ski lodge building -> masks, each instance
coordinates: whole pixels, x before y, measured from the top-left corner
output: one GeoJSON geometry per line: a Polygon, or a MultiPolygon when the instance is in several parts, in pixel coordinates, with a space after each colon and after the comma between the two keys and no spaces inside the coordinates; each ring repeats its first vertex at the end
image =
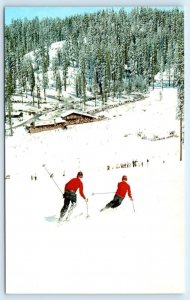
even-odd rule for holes
{"type": "Polygon", "coordinates": [[[44,131],[53,130],[58,128],[67,129],[67,125],[72,125],[86,123],[97,121],[103,118],[99,117],[96,117],[86,113],[80,112],[74,110],[70,110],[61,114],[61,116],[52,120],[35,121],[30,123],[30,125],[26,125],[26,130],[30,133],[32,133],[44,131]]]}
{"type": "Polygon", "coordinates": [[[73,110],[69,110],[62,114],[61,113],[61,118],[67,122],[67,125],[79,124],[86,123],[90,122],[97,121],[97,117],[91,115],[86,113],[80,112],[73,110]]]}
{"type": "Polygon", "coordinates": [[[29,133],[34,133],[38,132],[45,131],[53,130],[58,128],[67,129],[67,122],[61,119],[62,118],[57,118],[52,121],[47,120],[41,121],[37,121],[33,122],[28,126],[27,124],[26,129],[29,133]]]}

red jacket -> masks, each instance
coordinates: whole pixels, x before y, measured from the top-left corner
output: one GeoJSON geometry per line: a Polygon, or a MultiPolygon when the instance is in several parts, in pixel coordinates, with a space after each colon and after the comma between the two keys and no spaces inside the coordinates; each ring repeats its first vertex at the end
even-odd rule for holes
{"type": "Polygon", "coordinates": [[[68,190],[76,192],[79,188],[79,192],[82,198],[83,197],[85,200],[86,198],[83,192],[83,184],[81,180],[79,179],[81,178],[76,177],[78,178],[74,178],[70,180],[70,181],[66,183],[65,187],[65,191],[68,190]]]}
{"type": "Polygon", "coordinates": [[[116,192],[115,194],[123,198],[125,198],[127,192],[129,194],[127,195],[131,198],[132,197],[131,192],[130,185],[125,181],[120,182],[118,183],[118,187],[116,192]]]}

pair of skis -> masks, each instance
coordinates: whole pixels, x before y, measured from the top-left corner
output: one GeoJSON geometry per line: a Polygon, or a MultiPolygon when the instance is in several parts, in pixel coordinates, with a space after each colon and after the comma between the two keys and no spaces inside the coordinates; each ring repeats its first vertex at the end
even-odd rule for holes
{"type": "MultiPolygon", "coordinates": [[[[57,187],[63,196],[63,193],[61,189],[58,185],[54,179],[53,175],[54,177],[53,173],[50,173],[48,169],[47,169],[45,164],[42,165],[42,166],[48,174],[53,181],[54,183],[57,187]]],[[[66,222],[64,221],[68,222],[70,219],[70,217],[74,208],[70,207],[70,209],[68,213],[66,218],[63,220],[62,221],[60,217],[58,220],[58,223],[62,222],[66,222]]],[[[86,201],[86,218],[89,218],[90,216],[88,210],[88,204],[86,201]]]]}
{"type": "MultiPolygon", "coordinates": [[[[60,224],[64,222],[68,222],[70,221],[70,217],[72,219],[83,215],[84,213],[82,212],[76,216],[72,218],[71,217],[71,215],[73,210],[70,206],[70,208],[65,219],[64,216],[62,219],[61,216],[58,220],[58,224],[60,224]]],[[[86,202],[86,218],[89,218],[90,216],[88,212],[88,205],[86,202]]]]}
{"type": "MultiPolygon", "coordinates": [[[[93,196],[97,194],[112,194],[115,192],[99,192],[97,193],[93,192],[92,195],[93,196]]],[[[133,207],[133,210],[135,214],[135,212],[134,201],[132,197],[131,199],[133,207]]],[[[100,210],[100,211],[104,211],[102,210],[104,209],[100,210]]]]}

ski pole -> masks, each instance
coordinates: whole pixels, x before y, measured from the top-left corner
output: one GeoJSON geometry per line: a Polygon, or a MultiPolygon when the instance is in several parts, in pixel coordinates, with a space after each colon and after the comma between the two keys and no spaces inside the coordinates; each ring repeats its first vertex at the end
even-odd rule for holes
{"type": "Polygon", "coordinates": [[[92,196],[98,194],[105,194],[116,193],[114,192],[94,192],[93,191],[92,196]]]}
{"type": "Polygon", "coordinates": [[[86,218],[90,217],[88,211],[88,203],[86,201],[86,205],[87,213],[86,218]]]}
{"type": "Polygon", "coordinates": [[[133,211],[135,212],[134,202],[133,201],[135,200],[131,199],[133,207],[133,211]]]}
{"type": "Polygon", "coordinates": [[[50,173],[46,167],[46,165],[44,164],[41,166],[44,167],[44,168],[49,175],[50,177],[53,181],[62,194],[63,194],[62,190],[60,188],[57,184],[53,177],[53,173],[50,173]]]}

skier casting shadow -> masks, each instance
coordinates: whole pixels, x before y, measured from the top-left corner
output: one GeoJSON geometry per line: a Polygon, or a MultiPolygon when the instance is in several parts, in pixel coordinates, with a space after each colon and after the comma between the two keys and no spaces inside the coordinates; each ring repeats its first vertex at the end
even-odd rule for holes
{"type": "Polygon", "coordinates": [[[113,200],[108,203],[107,204],[105,207],[100,210],[100,212],[101,212],[109,208],[115,208],[119,206],[122,202],[126,195],[127,192],[131,201],[133,201],[131,193],[131,189],[129,184],[125,181],[127,181],[127,176],[125,175],[122,176],[122,181],[118,183],[117,190],[114,196],[113,200]]]}
{"type": "Polygon", "coordinates": [[[83,184],[81,180],[82,177],[83,179],[83,174],[80,170],[80,172],[78,172],[77,177],[72,179],[68,182],[66,183],[65,187],[65,191],[63,195],[64,200],[64,204],[60,212],[60,216],[59,221],[61,221],[67,212],[68,208],[69,208],[68,214],[67,215],[66,220],[68,220],[76,205],[77,197],[76,193],[78,189],[81,196],[81,198],[82,196],[87,203],[88,201],[83,192],[83,184]],[[69,209],[70,202],[71,204],[70,208],[69,209]]]}

